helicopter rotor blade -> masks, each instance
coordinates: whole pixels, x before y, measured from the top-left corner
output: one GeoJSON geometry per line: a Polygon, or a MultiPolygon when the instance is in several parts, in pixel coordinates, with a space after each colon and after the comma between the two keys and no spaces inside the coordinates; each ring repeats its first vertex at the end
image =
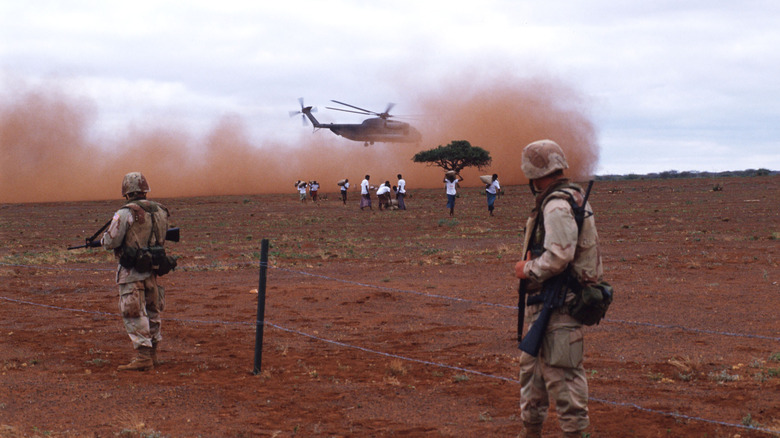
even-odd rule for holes
{"type": "MultiPolygon", "coordinates": [[[[370,114],[378,115],[378,113],[362,108],[349,104],[335,100],[331,100],[332,102],[362,111],[365,113],[370,114]]],[[[347,110],[342,110],[345,111],[347,110]]]]}
{"type": "Polygon", "coordinates": [[[329,109],[338,111],[354,113],[364,115],[372,115],[376,113],[370,112],[360,111],[356,111],[344,109],[337,108],[331,107],[326,107],[326,109],[329,109]]]}
{"type": "Polygon", "coordinates": [[[383,118],[386,118],[391,117],[389,113],[391,109],[395,106],[395,103],[388,103],[386,110],[381,114],[379,115],[383,118]]]}

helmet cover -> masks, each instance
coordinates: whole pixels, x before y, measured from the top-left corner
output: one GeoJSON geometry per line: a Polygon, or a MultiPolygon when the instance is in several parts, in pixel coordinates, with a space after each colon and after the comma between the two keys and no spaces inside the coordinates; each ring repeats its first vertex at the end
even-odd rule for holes
{"type": "Polygon", "coordinates": [[[522,150],[522,163],[521,168],[526,177],[530,180],[538,179],[551,174],[558,170],[563,170],[569,167],[562,148],[555,141],[544,139],[529,144],[522,150]]]}
{"type": "Polygon", "coordinates": [[[126,196],[129,194],[137,192],[141,192],[145,193],[150,191],[148,183],[145,177],[139,172],[132,172],[125,175],[122,182],[122,197],[126,196]]]}

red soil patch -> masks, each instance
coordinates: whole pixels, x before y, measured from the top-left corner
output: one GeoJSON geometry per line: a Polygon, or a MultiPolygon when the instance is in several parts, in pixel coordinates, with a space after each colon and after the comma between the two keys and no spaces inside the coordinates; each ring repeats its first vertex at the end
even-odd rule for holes
{"type": "MultiPolygon", "coordinates": [[[[516,436],[520,430],[515,327],[516,284],[512,267],[519,258],[521,229],[532,201],[525,187],[511,187],[497,202],[497,217],[489,217],[479,188],[466,189],[457,204],[455,221],[446,215],[443,189],[412,192],[408,211],[360,211],[354,198],[344,207],[333,192],[318,205],[297,203],[297,194],[166,199],[174,226],[182,227],[182,241],[169,247],[180,257],[181,269],[161,279],[168,295],[163,324],[162,365],[147,373],[116,372],[133,354],[119,317],[110,256],[103,250],[64,251],[65,246],[81,242],[108,219],[122,201],[1,205],[0,219],[0,436],[516,436]],[[271,239],[266,321],[262,373],[252,375],[258,278],[257,256],[262,238],[271,239]]],[[[592,437],[758,437],[772,434],[738,427],[746,423],[780,432],[778,237],[780,177],[661,180],[597,183],[592,194],[607,277],[618,293],[605,323],[586,329],[586,365],[590,378],[592,437]],[[710,190],[718,182],[724,191],[710,190]]],[[[558,436],[553,412],[544,435],[558,436]]]]}

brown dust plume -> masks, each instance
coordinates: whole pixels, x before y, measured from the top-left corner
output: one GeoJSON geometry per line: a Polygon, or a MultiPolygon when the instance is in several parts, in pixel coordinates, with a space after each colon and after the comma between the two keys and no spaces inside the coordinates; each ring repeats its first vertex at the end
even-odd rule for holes
{"type": "Polygon", "coordinates": [[[570,166],[569,175],[582,180],[595,170],[598,157],[595,128],[588,116],[587,100],[572,87],[555,80],[515,78],[507,75],[479,80],[465,74],[419,92],[408,92],[411,100],[404,107],[417,107],[415,112],[423,115],[423,121],[411,121],[423,134],[422,144],[376,144],[370,147],[338,137],[327,130],[312,132],[295,123],[278,129],[300,129],[300,138],[294,142],[270,140],[258,144],[252,141],[245,123],[239,115],[224,115],[201,137],[176,127],[137,126],[128,121],[128,129],[117,138],[96,140],[91,135],[97,121],[93,102],[45,87],[25,90],[0,102],[0,203],[119,199],[122,176],[131,171],[142,171],[149,181],[154,198],[233,194],[294,193],[293,182],[299,179],[320,181],[322,192],[336,192],[336,180],[348,177],[355,187],[366,173],[374,184],[388,180],[393,184],[397,173],[403,173],[410,189],[440,187],[442,178],[442,169],[411,162],[414,153],[456,140],[466,140],[489,151],[494,161],[489,168],[464,171],[464,185],[479,185],[477,175],[498,173],[503,186],[527,182],[520,171],[520,152],[523,146],[538,139],[549,138],[558,142],[566,152],[570,166]]]}

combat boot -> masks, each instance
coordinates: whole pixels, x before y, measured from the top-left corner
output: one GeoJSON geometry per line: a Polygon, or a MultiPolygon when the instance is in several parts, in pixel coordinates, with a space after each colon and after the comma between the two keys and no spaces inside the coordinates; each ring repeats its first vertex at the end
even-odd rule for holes
{"type": "Polygon", "coordinates": [[[523,429],[519,437],[522,438],[542,438],[542,431],[543,423],[533,423],[523,422],[523,429]]]}
{"type": "Polygon", "coordinates": [[[148,347],[142,346],[137,349],[136,355],[131,362],[126,365],[121,365],[116,369],[119,371],[132,370],[139,371],[143,371],[150,370],[154,368],[154,364],[151,355],[152,348],[148,347]]]}
{"type": "Polygon", "coordinates": [[[159,366],[161,362],[159,361],[158,356],[158,343],[153,341],[153,345],[150,352],[150,356],[152,360],[154,366],[159,366]]]}

